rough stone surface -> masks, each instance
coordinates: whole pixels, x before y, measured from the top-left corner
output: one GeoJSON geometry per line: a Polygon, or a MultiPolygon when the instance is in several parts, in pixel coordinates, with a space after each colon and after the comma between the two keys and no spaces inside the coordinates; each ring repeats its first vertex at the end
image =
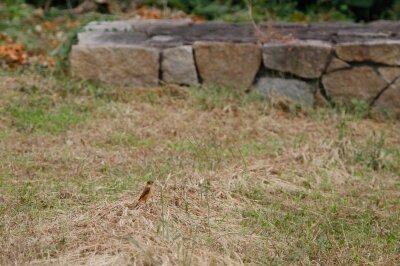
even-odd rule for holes
{"type": "Polygon", "coordinates": [[[395,112],[400,114],[400,79],[397,79],[394,83],[381,94],[379,98],[375,101],[374,106],[380,109],[387,110],[385,111],[395,112]]]}
{"type": "Polygon", "coordinates": [[[328,94],[334,98],[337,102],[344,103],[349,103],[353,98],[363,100],[371,103],[373,100],[387,84],[382,77],[380,77],[371,67],[363,66],[361,67],[355,67],[351,69],[341,70],[327,74],[322,77],[322,82],[324,87],[328,94]]]}
{"type": "Polygon", "coordinates": [[[261,64],[261,49],[258,45],[252,44],[225,43],[215,42],[196,42],[193,46],[195,53],[195,59],[200,76],[204,83],[209,84],[218,84],[226,86],[241,87],[246,87],[251,86],[261,64]]]}
{"type": "Polygon", "coordinates": [[[385,80],[385,81],[389,83],[393,82],[396,78],[399,78],[400,80],[400,68],[398,67],[380,67],[378,70],[381,75],[385,80]]]}
{"type": "Polygon", "coordinates": [[[329,55],[331,51],[331,44],[319,41],[295,41],[287,44],[277,43],[271,43],[263,45],[263,60],[265,68],[291,73],[300,77],[313,79],[320,77],[327,63],[329,55]]]}
{"type": "Polygon", "coordinates": [[[342,69],[348,68],[352,67],[349,64],[344,61],[341,60],[335,57],[333,57],[329,63],[327,68],[326,71],[327,72],[331,72],[342,69]]]}
{"type": "Polygon", "coordinates": [[[162,58],[161,68],[162,72],[162,80],[168,83],[171,83],[187,85],[199,85],[194,59],[192,46],[181,46],[179,47],[166,49],[163,51],[162,58]]]}
{"type": "Polygon", "coordinates": [[[112,46],[84,46],[78,45],[73,47],[70,56],[72,71],[73,74],[82,78],[112,84],[127,86],[133,85],[140,86],[155,86],[158,84],[159,64],[159,52],[157,49],[144,47],[116,45],[112,46]]]}
{"type": "MultiPolygon", "coordinates": [[[[133,43],[145,46],[164,47],[175,47],[179,45],[189,45],[196,41],[245,42],[255,43],[258,41],[255,33],[254,26],[250,23],[227,23],[211,21],[200,23],[195,23],[187,19],[181,20],[137,20],[92,22],[85,26],[84,31],[78,36],[80,45],[86,41],[93,42],[111,42],[117,44],[133,43]],[[170,36],[169,40],[157,37],[153,40],[155,36],[170,36]]],[[[372,40],[387,39],[400,40],[400,22],[388,21],[381,21],[367,24],[335,23],[314,23],[310,24],[302,23],[273,23],[272,28],[283,35],[292,34],[296,39],[305,40],[319,40],[334,43],[370,41],[372,40]]],[[[267,32],[271,27],[271,23],[260,23],[259,26],[262,32],[267,32]]]]}
{"type": "Polygon", "coordinates": [[[98,30],[103,31],[125,31],[130,30],[151,32],[155,30],[170,31],[179,27],[187,27],[192,25],[193,21],[188,18],[183,18],[181,19],[152,19],[146,20],[136,19],[132,19],[116,21],[93,21],[87,24],[85,27],[86,30],[94,31],[98,30]]]}
{"type": "Polygon", "coordinates": [[[78,34],[79,45],[130,45],[147,41],[147,37],[144,33],[134,32],[114,32],[92,31],[87,32],[82,32],[78,34]]]}
{"type": "Polygon", "coordinates": [[[374,41],[360,42],[346,43],[338,44],[335,49],[338,57],[343,60],[350,62],[371,62],[380,63],[388,65],[400,65],[400,40],[376,40],[374,41]]]}
{"type": "Polygon", "coordinates": [[[261,92],[268,97],[281,96],[287,98],[292,101],[303,104],[308,106],[312,106],[314,102],[313,90],[312,86],[307,83],[306,82],[294,79],[270,78],[259,78],[255,84],[255,87],[261,92]]]}

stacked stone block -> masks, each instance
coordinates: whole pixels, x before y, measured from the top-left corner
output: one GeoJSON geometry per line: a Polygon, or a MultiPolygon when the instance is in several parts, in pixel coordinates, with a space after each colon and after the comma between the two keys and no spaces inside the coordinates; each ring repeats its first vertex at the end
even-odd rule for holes
{"type": "MultiPolygon", "coordinates": [[[[70,57],[73,74],[82,78],[112,84],[127,86],[155,86],[161,83],[195,86],[202,84],[214,84],[236,88],[240,88],[253,86],[267,96],[278,95],[311,107],[314,102],[314,96],[319,90],[323,90],[330,100],[339,103],[348,103],[353,99],[363,100],[375,106],[400,112],[400,39],[374,38],[336,43],[323,40],[305,40],[295,39],[283,42],[272,42],[261,44],[249,37],[248,29],[237,25],[233,28],[243,35],[244,42],[238,42],[238,36],[231,37],[232,33],[227,33],[228,40],[213,34],[213,38],[207,39],[207,32],[202,34],[191,31],[191,27],[199,27],[188,22],[141,22],[130,21],[98,24],[89,24],[84,32],[79,34],[79,43],[73,47],[70,57]],[[114,26],[118,28],[109,29],[114,26]]],[[[211,23],[210,29],[222,27],[211,23]]],[[[207,29],[207,25],[201,25],[200,29],[207,29]]]]}

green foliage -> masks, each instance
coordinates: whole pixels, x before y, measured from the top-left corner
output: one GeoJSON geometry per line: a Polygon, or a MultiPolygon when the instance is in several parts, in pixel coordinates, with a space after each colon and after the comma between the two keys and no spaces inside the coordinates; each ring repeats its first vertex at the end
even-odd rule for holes
{"type": "MultiPolygon", "coordinates": [[[[272,19],[276,20],[291,21],[343,21],[347,20],[364,21],[369,21],[379,19],[398,19],[400,16],[400,0],[391,0],[387,1],[373,0],[333,0],[329,1],[309,0],[250,0],[253,11],[253,18],[257,21],[272,19]]],[[[172,8],[182,10],[186,13],[204,17],[208,19],[220,19],[234,22],[249,21],[249,17],[246,2],[246,0],[230,0],[226,1],[218,0],[143,0],[139,2],[143,5],[154,5],[161,8],[167,5],[172,8]]],[[[33,9],[24,3],[34,4],[34,6],[43,8],[47,1],[43,0],[19,0],[15,1],[9,0],[5,0],[5,11],[0,11],[0,15],[5,12],[9,14],[6,16],[13,19],[8,22],[0,22],[0,30],[5,24],[19,25],[21,18],[26,17],[33,9]]],[[[72,0],[67,5],[65,1],[52,1],[53,7],[64,9],[77,6],[82,0],[72,0]]],[[[130,0],[114,0],[123,8],[129,5],[130,0]]],[[[51,9],[46,16],[53,12],[56,16],[61,14],[51,9]]]]}
{"type": "Polygon", "coordinates": [[[388,12],[389,18],[396,20],[400,19],[400,0],[395,0],[392,7],[388,12]]]}
{"type": "Polygon", "coordinates": [[[19,0],[15,1],[9,0],[5,0],[5,9],[0,5],[0,32],[5,33],[7,36],[21,40],[21,41],[28,40],[28,36],[24,34],[23,30],[20,29],[25,29],[26,22],[32,15],[33,9],[29,6],[22,3],[25,1],[19,0]]]}
{"type": "Polygon", "coordinates": [[[344,0],[340,1],[336,1],[336,2],[353,6],[367,8],[371,7],[374,3],[374,0],[344,0]]]}
{"type": "MultiPolygon", "coordinates": [[[[397,19],[400,15],[400,0],[389,1],[371,0],[334,0],[330,1],[304,0],[249,0],[253,8],[253,16],[256,21],[270,19],[292,21],[312,21],[343,20],[369,21],[375,19],[397,19]]],[[[204,17],[208,19],[222,19],[230,21],[245,21],[249,19],[245,0],[231,0],[227,1],[209,0],[143,0],[142,4],[163,6],[167,3],[171,7],[182,10],[188,13],[204,17]]]]}

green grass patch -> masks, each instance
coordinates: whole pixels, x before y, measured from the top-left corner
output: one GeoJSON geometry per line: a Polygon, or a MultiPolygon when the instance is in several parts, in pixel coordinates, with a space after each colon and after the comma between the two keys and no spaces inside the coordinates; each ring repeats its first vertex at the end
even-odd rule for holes
{"type": "Polygon", "coordinates": [[[250,208],[242,210],[243,226],[257,231],[261,231],[263,236],[271,242],[280,243],[278,247],[282,253],[279,258],[270,257],[258,253],[260,263],[270,264],[293,263],[305,263],[317,260],[326,261],[336,252],[346,252],[341,258],[340,264],[366,264],[379,259],[382,254],[395,257],[399,251],[398,244],[400,237],[400,226],[398,222],[400,215],[399,211],[393,213],[390,219],[378,218],[372,210],[366,208],[356,212],[350,212],[345,200],[319,200],[313,203],[314,207],[307,206],[299,202],[295,209],[288,210],[287,206],[277,203],[256,209],[250,208]]]}
{"type": "Polygon", "coordinates": [[[140,185],[145,177],[131,175],[122,169],[114,169],[108,170],[102,178],[91,179],[87,176],[72,176],[68,178],[61,179],[57,177],[51,177],[43,178],[39,176],[32,180],[23,180],[16,182],[14,175],[0,174],[0,193],[7,196],[8,208],[0,208],[0,214],[3,215],[7,213],[23,212],[40,214],[42,211],[51,210],[64,210],[73,206],[92,204],[102,200],[116,200],[120,194],[135,190],[136,186],[140,185]]]}
{"type": "Polygon", "coordinates": [[[50,97],[46,96],[33,97],[25,98],[9,103],[6,107],[1,110],[1,113],[8,115],[11,119],[11,124],[17,131],[26,133],[57,134],[62,132],[76,125],[85,121],[88,115],[88,113],[91,107],[87,105],[64,101],[59,103],[53,103],[50,97]]]}
{"type": "Polygon", "coordinates": [[[210,86],[204,86],[200,88],[189,88],[188,91],[190,102],[192,105],[197,106],[202,110],[211,110],[215,108],[224,108],[228,104],[235,104],[239,106],[245,106],[251,104],[256,104],[264,106],[267,105],[264,97],[258,92],[254,90],[249,91],[242,89],[233,89],[228,87],[213,85],[215,86],[208,85],[210,86]]]}
{"type": "Polygon", "coordinates": [[[154,147],[157,144],[156,141],[150,138],[140,138],[133,132],[114,132],[109,135],[104,142],[98,143],[96,145],[101,148],[105,148],[116,149],[120,148],[121,146],[125,147],[134,148],[144,148],[142,149],[150,148],[154,147]]]}

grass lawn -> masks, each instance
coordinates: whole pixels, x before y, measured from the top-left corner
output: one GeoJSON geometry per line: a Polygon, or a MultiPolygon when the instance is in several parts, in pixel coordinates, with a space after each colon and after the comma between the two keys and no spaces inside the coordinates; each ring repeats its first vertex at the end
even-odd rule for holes
{"type": "Polygon", "coordinates": [[[330,108],[285,111],[272,107],[254,91],[249,93],[221,88],[190,88],[168,87],[148,89],[98,87],[86,82],[52,76],[42,72],[26,70],[22,73],[2,72],[0,80],[0,265],[89,264],[185,265],[399,265],[400,258],[400,123],[394,120],[360,119],[357,115],[330,108]],[[148,204],[133,208],[146,180],[154,180],[156,184],[155,196],[148,204]]]}

